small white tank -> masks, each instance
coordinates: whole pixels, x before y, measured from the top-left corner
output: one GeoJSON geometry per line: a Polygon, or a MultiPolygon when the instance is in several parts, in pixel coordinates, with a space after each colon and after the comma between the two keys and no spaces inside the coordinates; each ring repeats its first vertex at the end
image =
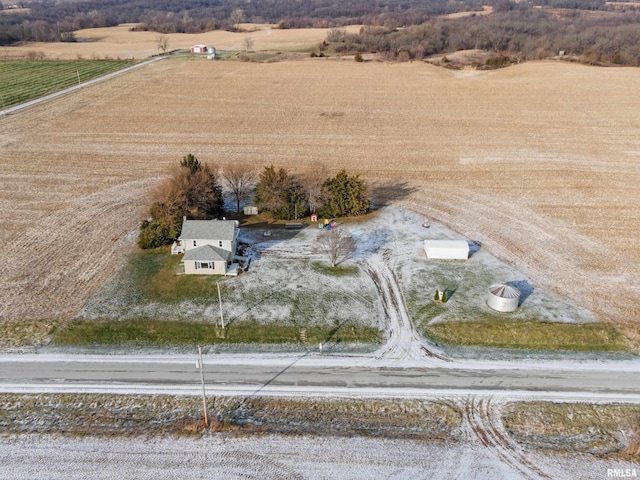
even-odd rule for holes
{"type": "Polygon", "coordinates": [[[517,288],[504,284],[497,284],[491,286],[489,289],[489,295],[487,301],[489,307],[499,312],[512,312],[518,309],[521,293],[517,288]]]}

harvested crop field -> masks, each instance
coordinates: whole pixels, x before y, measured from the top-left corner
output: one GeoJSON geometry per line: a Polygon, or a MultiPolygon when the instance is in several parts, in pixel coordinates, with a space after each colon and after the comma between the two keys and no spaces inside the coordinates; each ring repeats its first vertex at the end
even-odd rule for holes
{"type": "Polygon", "coordinates": [[[209,398],[211,429],[203,430],[199,399],[166,396],[44,395],[0,395],[0,426],[4,427],[0,443],[0,477],[16,479],[51,478],[91,479],[96,478],[159,478],[339,478],[359,479],[380,478],[464,478],[485,479],[560,478],[570,471],[570,478],[605,479],[610,468],[638,472],[637,455],[626,446],[635,443],[629,426],[638,406],[624,405],[545,405],[518,403],[495,406],[490,399],[470,398],[437,402],[363,399],[322,400],[221,397],[209,398]],[[553,436],[561,448],[547,451],[540,433],[553,436]],[[602,414],[611,420],[594,427],[602,414]],[[571,422],[584,412],[589,420],[571,422]],[[553,430],[543,424],[551,418],[553,430]]]}
{"type": "MultiPolygon", "coordinates": [[[[74,60],[78,58],[91,59],[135,58],[142,59],[160,53],[157,39],[158,33],[150,31],[130,31],[136,24],[123,24],[116,27],[95,28],[76,31],[76,38],[82,41],[74,42],[28,43],[3,49],[2,55],[6,58],[24,57],[35,52],[43,55],[48,59],[59,59],[74,60]]],[[[251,38],[254,50],[275,50],[282,51],[303,50],[315,47],[325,39],[329,29],[314,28],[304,29],[279,29],[277,25],[245,24],[240,26],[246,31],[234,32],[219,30],[197,34],[186,34],[178,33],[168,34],[168,50],[189,49],[192,45],[201,43],[214,46],[220,51],[245,51],[245,38],[251,38]]],[[[357,32],[361,26],[350,26],[345,29],[350,32],[357,32]]]]}
{"type": "Polygon", "coordinates": [[[408,206],[474,240],[522,272],[535,284],[593,310],[600,320],[617,322],[639,346],[637,323],[640,310],[640,245],[634,237],[640,226],[640,198],[637,187],[640,176],[640,99],[636,94],[640,70],[629,68],[605,69],[553,62],[529,63],[491,72],[454,72],[421,63],[398,64],[321,59],[263,64],[168,59],[28,110],[0,118],[0,240],[11,247],[1,251],[1,320],[48,319],[75,313],[115,269],[134,242],[137,224],[145,212],[146,194],[168,168],[190,152],[209,163],[251,162],[260,168],[272,163],[296,170],[312,170],[324,163],[330,170],[345,167],[371,181],[373,196],[408,206]]]}

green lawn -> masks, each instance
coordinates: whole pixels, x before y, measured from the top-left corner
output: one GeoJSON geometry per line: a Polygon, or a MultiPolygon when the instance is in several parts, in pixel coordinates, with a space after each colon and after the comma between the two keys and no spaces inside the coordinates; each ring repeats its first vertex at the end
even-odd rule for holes
{"type": "Polygon", "coordinates": [[[425,328],[423,333],[439,342],[453,345],[552,350],[595,351],[628,351],[629,347],[616,329],[612,326],[599,323],[581,324],[528,321],[518,321],[502,319],[488,319],[476,321],[462,322],[451,321],[434,324],[425,328]]]}
{"type": "Polygon", "coordinates": [[[130,283],[133,288],[137,288],[145,300],[162,303],[177,303],[187,300],[207,300],[211,302],[211,298],[217,298],[217,291],[216,282],[226,277],[220,276],[186,275],[177,275],[176,270],[182,259],[182,255],[171,255],[166,247],[158,249],[143,251],[132,258],[130,265],[130,283]]]}
{"type": "Polygon", "coordinates": [[[122,69],[135,63],[131,60],[0,60],[0,107],[5,108],[32,100],[94,78],[122,69]]]}
{"type": "Polygon", "coordinates": [[[367,342],[378,342],[379,336],[377,329],[347,325],[301,328],[289,325],[265,324],[254,322],[234,323],[223,330],[212,323],[181,321],[165,321],[150,319],[138,319],[118,321],[110,320],[75,320],[54,332],[52,345],[158,346],[210,344],[266,343],[280,344],[285,343],[309,344],[313,349],[318,343],[335,342],[339,343],[356,341],[367,342]]]}

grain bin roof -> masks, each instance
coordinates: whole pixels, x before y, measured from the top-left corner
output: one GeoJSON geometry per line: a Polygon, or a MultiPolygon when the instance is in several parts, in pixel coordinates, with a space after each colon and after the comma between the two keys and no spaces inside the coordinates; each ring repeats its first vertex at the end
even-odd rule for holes
{"type": "Polygon", "coordinates": [[[519,290],[509,285],[503,284],[497,284],[490,287],[490,293],[498,297],[505,298],[519,298],[521,294],[519,290]]]}

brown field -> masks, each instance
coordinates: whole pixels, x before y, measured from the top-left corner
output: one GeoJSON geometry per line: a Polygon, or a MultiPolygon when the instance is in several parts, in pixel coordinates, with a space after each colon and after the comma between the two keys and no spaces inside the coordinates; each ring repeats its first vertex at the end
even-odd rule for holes
{"type": "Polygon", "coordinates": [[[616,7],[620,6],[621,7],[631,6],[634,7],[640,7],[640,2],[636,1],[625,2],[621,1],[620,2],[616,1],[607,1],[609,2],[605,2],[605,4],[610,6],[612,5],[616,7]]]}
{"type": "Polygon", "coordinates": [[[469,16],[483,16],[490,15],[493,11],[493,7],[485,5],[482,7],[482,11],[478,11],[458,12],[450,14],[441,15],[442,18],[452,19],[461,18],[469,16]]]}
{"type": "Polygon", "coordinates": [[[4,15],[29,13],[31,9],[29,8],[7,8],[9,9],[4,9],[0,10],[0,14],[4,15]]]}
{"type": "Polygon", "coordinates": [[[454,72],[421,63],[395,64],[318,59],[264,64],[170,58],[46,104],[0,118],[0,214],[1,266],[0,318],[4,321],[70,316],[104,282],[134,243],[137,225],[146,209],[146,194],[168,168],[190,152],[203,161],[221,164],[246,160],[260,167],[272,163],[296,170],[317,168],[320,164],[362,173],[375,187],[373,193],[412,208],[474,240],[527,275],[531,282],[571,299],[595,312],[601,320],[617,322],[637,346],[640,305],[640,243],[635,236],[640,229],[640,98],[637,94],[640,70],[631,68],[606,69],[554,62],[528,63],[493,72],[454,72]]]}
{"type": "MultiPolygon", "coordinates": [[[[41,52],[49,59],[133,58],[142,59],[159,53],[156,39],[158,34],[154,32],[133,32],[129,30],[135,24],[125,24],[115,27],[80,30],[76,32],[76,38],[81,41],[73,43],[28,43],[19,46],[3,47],[0,53],[0,58],[24,57],[28,52],[41,52]]],[[[282,30],[273,25],[242,24],[241,28],[247,31],[237,32],[215,31],[198,34],[168,34],[169,41],[168,50],[187,49],[193,45],[201,43],[214,46],[220,51],[230,50],[241,51],[245,49],[245,38],[250,37],[253,41],[253,50],[276,50],[289,51],[310,48],[320,43],[324,40],[329,29],[292,29],[282,30]]],[[[357,32],[361,26],[350,26],[345,29],[351,32],[357,32]]]]}

